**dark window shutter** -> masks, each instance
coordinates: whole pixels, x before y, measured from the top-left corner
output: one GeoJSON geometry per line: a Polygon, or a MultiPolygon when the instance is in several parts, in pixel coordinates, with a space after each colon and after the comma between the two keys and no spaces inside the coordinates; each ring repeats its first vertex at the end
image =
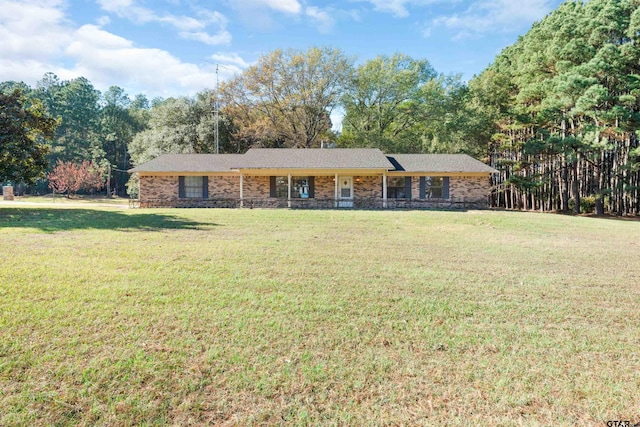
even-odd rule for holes
{"type": "Polygon", "coordinates": [[[405,197],[406,199],[410,199],[412,198],[411,191],[411,187],[412,177],[408,176],[409,177],[405,177],[405,197]]]}
{"type": "Polygon", "coordinates": [[[276,178],[275,176],[271,176],[270,179],[270,197],[275,198],[276,196],[276,178]]]}
{"type": "Polygon", "coordinates": [[[185,177],[183,176],[179,176],[179,198],[185,198],[185,177]]]}
{"type": "Polygon", "coordinates": [[[311,176],[309,178],[309,198],[315,198],[315,191],[314,178],[315,177],[311,176]]]}
{"type": "Polygon", "coordinates": [[[420,177],[419,189],[420,195],[419,193],[419,198],[421,199],[425,199],[426,187],[426,178],[423,176],[420,177]]]}
{"type": "Polygon", "coordinates": [[[203,183],[203,187],[202,191],[203,197],[204,199],[208,199],[209,195],[208,188],[208,176],[203,176],[203,180],[202,178],[203,183]]]}
{"type": "Polygon", "coordinates": [[[450,181],[449,177],[443,177],[442,184],[443,182],[442,197],[444,199],[449,199],[449,181],[450,181]]]}

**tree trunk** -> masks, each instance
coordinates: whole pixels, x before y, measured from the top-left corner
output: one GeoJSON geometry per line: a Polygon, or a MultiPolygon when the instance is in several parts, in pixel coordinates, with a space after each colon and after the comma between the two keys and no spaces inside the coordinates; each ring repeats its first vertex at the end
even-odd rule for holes
{"type": "Polygon", "coordinates": [[[581,200],[579,188],[578,171],[578,161],[574,161],[572,164],[572,190],[574,201],[574,214],[581,214],[581,200]]]}
{"type": "Polygon", "coordinates": [[[561,173],[560,181],[561,191],[561,211],[567,213],[569,209],[569,194],[568,171],[568,165],[566,161],[566,154],[563,157],[560,174],[561,173]]]}

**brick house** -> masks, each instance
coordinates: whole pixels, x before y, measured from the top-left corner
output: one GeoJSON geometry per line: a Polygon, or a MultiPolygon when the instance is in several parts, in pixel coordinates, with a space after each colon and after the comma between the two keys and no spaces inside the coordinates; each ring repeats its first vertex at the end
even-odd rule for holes
{"type": "Polygon", "coordinates": [[[281,207],[304,208],[487,208],[490,189],[490,174],[497,172],[483,163],[463,154],[384,154],[378,149],[334,149],[250,149],[246,154],[167,154],[133,168],[129,172],[138,174],[140,183],[139,201],[141,207],[281,207]]]}

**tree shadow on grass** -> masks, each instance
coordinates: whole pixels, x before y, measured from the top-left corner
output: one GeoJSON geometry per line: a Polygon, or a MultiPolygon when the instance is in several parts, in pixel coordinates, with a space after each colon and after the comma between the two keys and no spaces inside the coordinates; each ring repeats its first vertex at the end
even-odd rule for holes
{"type": "Polygon", "coordinates": [[[12,227],[23,228],[35,228],[47,232],[53,232],[89,229],[100,230],[139,231],[157,231],[171,229],[199,229],[218,225],[213,223],[203,223],[187,220],[176,215],[152,213],[142,213],[138,211],[131,213],[124,211],[95,209],[69,208],[0,208],[0,228],[12,227]]]}

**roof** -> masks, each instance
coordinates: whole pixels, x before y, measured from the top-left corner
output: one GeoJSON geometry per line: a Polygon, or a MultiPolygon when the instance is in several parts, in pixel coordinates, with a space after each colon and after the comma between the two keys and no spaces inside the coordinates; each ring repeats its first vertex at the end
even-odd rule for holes
{"type": "Polygon", "coordinates": [[[129,170],[129,172],[203,172],[229,172],[244,158],[244,154],[165,154],[129,170]]]}
{"type": "Polygon", "coordinates": [[[156,173],[202,173],[231,172],[240,169],[363,169],[369,170],[376,169],[393,172],[426,173],[495,173],[496,170],[465,154],[393,154],[385,155],[378,149],[355,148],[351,149],[331,148],[333,149],[250,149],[244,154],[165,154],[129,170],[129,172],[156,173]]]}
{"type": "Polygon", "coordinates": [[[362,148],[356,148],[308,149],[276,149],[250,149],[236,165],[237,169],[377,169],[388,170],[394,167],[380,149],[362,148]]]}
{"type": "Polygon", "coordinates": [[[390,154],[386,156],[394,166],[396,171],[400,171],[422,173],[432,172],[445,173],[457,172],[468,173],[494,173],[498,171],[466,154],[390,154]]]}

